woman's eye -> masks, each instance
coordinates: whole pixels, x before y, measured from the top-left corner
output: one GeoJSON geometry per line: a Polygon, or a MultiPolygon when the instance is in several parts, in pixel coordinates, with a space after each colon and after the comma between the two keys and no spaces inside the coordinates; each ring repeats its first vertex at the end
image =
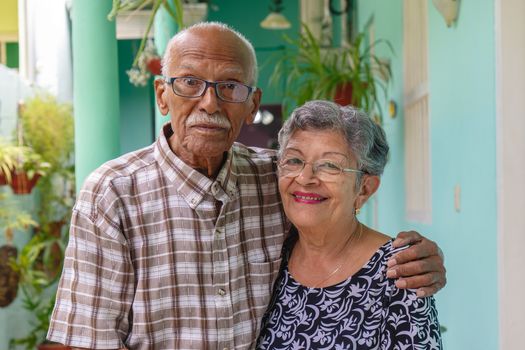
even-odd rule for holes
{"type": "Polygon", "coordinates": [[[324,161],[319,164],[319,168],[321,169],[332,170],[340,170],[340,166],[336,163],[328,161],[324,161]]]}
{"type": "Polygon", "coordinates": [[[303,161],[301,159],[297,158],[287,158],[286,160],[285,158],[284,164],[289,165],[302,165],[303,163],[303,161]]]}

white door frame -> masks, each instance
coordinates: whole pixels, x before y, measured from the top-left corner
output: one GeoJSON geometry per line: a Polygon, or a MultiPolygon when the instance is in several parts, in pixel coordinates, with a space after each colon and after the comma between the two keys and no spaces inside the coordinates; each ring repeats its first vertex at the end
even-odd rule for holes
{"type": "Polygon", "coordinates": [[[523,335],[525,331],[525,300],[523,296],[525,289],[525,253],[522,249],[525,245],[525,76],[525,22],[522,17],[525,12],[525,0],[495,0],[496,83],[497,172],[498,269],[499,315],[499,349],[523,349],[523,335]]]}

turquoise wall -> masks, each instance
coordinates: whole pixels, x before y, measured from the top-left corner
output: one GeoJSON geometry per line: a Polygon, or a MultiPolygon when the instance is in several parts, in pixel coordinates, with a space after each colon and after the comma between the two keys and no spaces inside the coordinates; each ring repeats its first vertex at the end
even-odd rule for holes
{"type": "MultiPolygon", "coordinates": [[[[385,128],[393,151],[378,196],[379,229],[394,235],[398,230],[415,229],[437,242],[445,253],[448,279],[447,286],[437,296],[440,321],[449,329],[443,336],[445,348],[450,350],[479,349],[498,349],[496,202],[495,64],[494,4],[493,0],[480,0],[475,2],[462,1],[458,22],[450,28],[446,27],[442,18],[429,0],[429,77],[431,128],[432,206],[432,224],[426,225],[406,221],[404,211],[403,112],[401,107],[397,119],[385,119],[385,128]],[[461,187],[461,212],[454,211],[454,188],[457,184],[461,187]]],[[[402,0],[358,0],[360,28],[374,14],[376,38],[387,38],[393,45],[397,54],[393,59],[394,80],[390,96],[402,107],[403,4],[402,0]]]]}
{"type": "Polygon", "coordinates": [[[292,25],[290,29],[284,30],[269,30],[261,28],[259,24],[268,14],[270,1],[260,1],[216,0],[212,2],[218,6],[218,11],[209,11],[208,20],[213,21],[220,21],[228,24],[243,34],[253,45],[255,49],[259,65],[259,74],[258,85],[263,91],[262,104],[280,103],[282,94],[282,86],[272,86],[268,85],[268,80],[273,70],[272,59],[281,54],[284,45],[283,34],[294,35],[299,31],[299,1],[284,1],[284,8],[283,13],[292,25]]]}
{"type": "Polygon", "coordinates": [[[150,79],[146,87],[138,87],[131,84],[126,71],[130,69],[133,60],[140,44],[140,40],[119,40],[118,45],[119,69],[120,111],[120,153],[123,154],[146,146],[152,143],[154,139],[154,123],[153,119],[154,107],[154,100],[153,79],[150,79]]]}

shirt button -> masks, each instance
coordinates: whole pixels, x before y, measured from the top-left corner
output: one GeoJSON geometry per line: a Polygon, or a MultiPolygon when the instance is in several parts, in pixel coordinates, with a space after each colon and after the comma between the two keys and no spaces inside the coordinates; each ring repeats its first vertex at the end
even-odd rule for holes
{"type": "Polygon", "coordinates": [[[220,296],[224,296],[226,295],[226,291],[224,289],[220,288],[218,289],[218,293],[220,296]]]}

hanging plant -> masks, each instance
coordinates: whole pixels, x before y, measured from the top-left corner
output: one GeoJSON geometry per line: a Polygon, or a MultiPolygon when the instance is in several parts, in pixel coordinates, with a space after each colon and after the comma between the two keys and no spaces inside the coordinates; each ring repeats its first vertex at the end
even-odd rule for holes
{"type": "Polygon", "coordinates": [[[182,0],[113,0],[112,10],[108,15],[108,20],[114,20],[119,13],[131,11],[136,11],[144,9],[152,9],[148,21],[147,26],[131,67],[127,72],[130,82],[136,86],[145,86],[150,78],[152,73],[148,68],[148,64],[158,72],[157,66],[157,62],[149,62],[152,60],[158,61],[160,65],[160,58],[156,52],[153,42],[148,38],[157,12],[162,8],[171,16],[180,29],[183,25],[183,19],[182,0]]]}
{"type": "Polygon", "coordinates": [[[381,44],[393,53],[393,48],[389,42],[381,39],[371,43],[367,43],[364,33],[359,33],[346,45],[339,48],[323,47],[307,26],[303,25],[304,30],[297,39],[285,38],[290,47],[277,61],[270,79],[271,84],[276,84],[285,76],[284,104],[288,112],[309,100],[320,99],[331,99],[342,105],[351,104],[358,107],[375,116],[375,122],[382,123],[382,112],[379,100],[379,90],[386,96],[388,83],[391,77],[391,69],[389,63],[381,59],[374,54],[372,49],[381,44]]]}
{"type": "Polygon", "coordinates": [[[7,243],[0,247],[0,307],[6,307],[16,298],[17,294],[20,277],[20,273],[13,265],[17,258],[18,253],[17,249],[13,244],[13,234],[14,230],[27,229],[32,226],[37,226],[36,222],[27,213],[18,211],[6,200],[4,196],[0,196],[0,200],[2,204],[0,207],[0,227],[4,228],[5,239],[7,243]]]}
{"type": "Polygon", "coordinates": [[[0,307],[5,307],[12,303],[17,296],[19,277],[19,273],[12,268],[10,264],[12,260],[17,258],[17,250],[15,246],[8,244],[0,247],[0,307]]]}
{"type": "Polygon", "coordinates": [[[40,177],[45,175],[47,171],[51,166],[48,162],[44,161],[38,153],[34,152],[32,148],[24,146],[4,145],[0,145],[0,171],[4,183],[10,185],[15,194],[27,194],[31,192],[40,177]]]}
{"type": "Polygon", "coordinates": [[[152,40],[148,39],[147,43],[144,49],[141,53],[136,63],[131,69],[126,72],[128,74],[129,80],[133,85],[138,86],[146,86],[149,80],[152,75],[161,75],[161,58],[158,54],[154,44],[152,40]]]}

